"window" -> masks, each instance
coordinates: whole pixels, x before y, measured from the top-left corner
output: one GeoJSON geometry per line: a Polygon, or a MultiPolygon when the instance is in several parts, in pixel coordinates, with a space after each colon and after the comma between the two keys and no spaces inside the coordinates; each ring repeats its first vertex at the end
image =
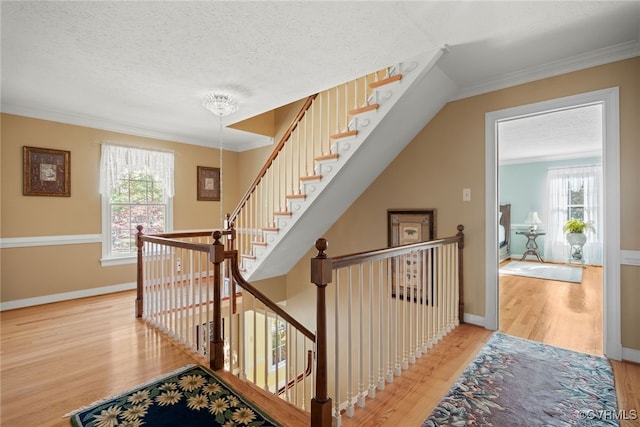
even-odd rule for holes
{"type": "Polygon", "coordinates": [[[271,362],[272,368],[274,368],[285,362],[287,357],[287,327],[285,322],[277,320],[274,318],[270,318],[271,348],[271,362]]]}
{"type": "Polygon", "coordinates": [[[167,232],[171,230],[173,187],[173,153],[103,144],[100,175],[103,212],[103,264],[108,263],[134,262],[137,250],[135,238],[137,225],[142,225],[146,234],[167,232]]]}
{"type": "Polygon", "coordinates": [[[572,189],[571,183],[569,184],[567,193],[568,197],[567,208],[567,220],[572,219],[577,219],[584,220],[585,207],[584,198],[584,185],[582,184],[576,189],[572,189]]]}
{"type": "Polygon", "coordinates": [[[598,231],[603,229],[602,218],[602,165],[585,165],[556,168],[550,168],[547,173],[547,213],[546,217],[544,247],[545,260],[553,262],[567,262],[570,247],[566,240],[563,228],[566,221],[572,218],[593,222],[596,232],[588,232],[587,242],[584,247],[585,262],[594,265],[602,265],[602,248],[601,233],[598,231]]]}

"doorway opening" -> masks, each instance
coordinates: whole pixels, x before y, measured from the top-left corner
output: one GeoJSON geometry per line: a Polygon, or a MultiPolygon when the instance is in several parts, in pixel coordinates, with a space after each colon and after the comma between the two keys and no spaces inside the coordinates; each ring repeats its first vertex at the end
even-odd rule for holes
{"type": "MultiPolygon", "coordinates": [[[[602,329],[604,338],[603,349],[606,356],[617,360],[621,358],[620,320],[618,315],[620,302],[619,267],[619,206],[620,202],[619,175],[619,132],[618,89],[612,88],[599,91],[486,113],[486,216],[485,229],[487,234],[486,245],[486,293],[485,326],[489,329],[499,329],[499,277],[498,273],[499,255],[499,225],[498,220],[500,199],[499,186],[500,148],[502,148],[500,138],[508,136],[508,126],[503,127],[506,133],[499,131],[502,124],[523,124],[517,119],[530,118],[534,120],[542,120],[550,117],[553,112],[556,118],[561,117],[563,112],[570,112],[577,107],[591,107],[601,118],[602,124],[599,150],[602,154],[603,208],[599,235],[602,240],[602,274],[603,304],[602,329]]],[[[538,209],[538,217],[545,215],[548,207],[537,207],[519,202],[520,205],[512,215],[512,219],[525,228],[524,233],[534,224],[526,224],[524,220],[538,209]]],[[[520,151],[532,153],[541,152],[541,145],[528,142],[520,151]]],[[[517,230],[512,230],[511,248],[516,248],[523,242],[515,240],[517,230]]]]}
{"type": "Polygon", "coordinates": [[[499,244],[501,248],[498,282],[499,288],[499,330],[507,334],[595,355],[603,355],[602,243],[603,239],[602,218],[602,103],[594,103],[497,121],[498,159],[498,198],[501,212],[506,213],[499,220],[499,244]],[[581,236],[588,236],[586,245],[576,246],[575,263],[568,255],[571,249],[562,228],[570,218],[583,221],[594,228],[581,236]]]}

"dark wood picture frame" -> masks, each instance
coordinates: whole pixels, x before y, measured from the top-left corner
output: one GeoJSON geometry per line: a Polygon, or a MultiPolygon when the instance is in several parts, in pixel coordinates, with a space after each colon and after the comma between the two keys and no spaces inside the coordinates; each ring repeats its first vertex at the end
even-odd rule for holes
{"type": "MultiPolygon", "coordinates": [[[[435,217],[435,209],[406,210],[387,210],[388,236],[388,246],[392,247],[434,240],[436,236],[435,217]]],[[[424,253],[404,255],[399,259],[393,260],[391,265],[392,271],[392,297],[402,299],[408,298],[417,303],[427,303],[421,294],[422,287],[421,280],[418,276],[420,272],[418,258],[424,253]],[[396,288],[396,272],[403,276],[401,283],[406,279],[418,284],[419,288],[414,287],[406,289],[404,284],[399,284],[396,288]]],[[[433,303],[433,288],[431,298],[433,303]]],[[[431,275],[434,271],[427,271],[431,275]]]]}
{"type": "Polygon", "coordinates": [[[220,201],[221,197],[220,178],[220,168],[201,166],[197,166],[197,201],[220,201]]]}
{"type": "Polygon", "coordinates": [[[388,246],[393,247],[408,244],[433,240],[436,238],[435,215],[435,209],[413,210],[399,210],[391,209],[387,211],[388,237],[388,246]]]}
{"type": "Polygon", "coordinates": [[[23,146],[23,195],[28,196],[47,196],[70,197],[71,193],[70,168],[70,151],[26,146],[23,146]]]}

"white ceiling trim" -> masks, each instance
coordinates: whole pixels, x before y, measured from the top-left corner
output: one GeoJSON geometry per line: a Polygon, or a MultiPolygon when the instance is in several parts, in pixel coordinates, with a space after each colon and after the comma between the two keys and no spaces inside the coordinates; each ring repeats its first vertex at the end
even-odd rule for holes
{"type": "Polygon", "coordinates": [[[514,159],[510,160],[501,160],[499,164],[501,166],[508,165],[545,162],[572,159],[595,157],[601,157],[603,153],[599,150],[593,150],[577,153],[571,153],[559,155],[547,155],[514,159]]]}
{"type": "Polygon", "coordinates": [[[224,128],[221,142],[217,132],[213,134],[211,140],[204,140],[183,135],[163,132],[132,126],[128,124],[120,123],[99,118],[93,116],[21,106],[3,103],[0,112],[38,119],[51,121],[109,131],[131,135],[194,145],[216,148],[221,147],[226,150],[240,152],[273,144],[273,138],[256,134],[250,134],[255,137],[249,142],[238,143],[234,141],[225,143],[225,134],[241,133],[248,134],[248,132],[241,131],[230,128],[224,128]]]}
{"type": "MultiPolygon", "coordinates": [[[[640,42],[626,42],[612,47],[608,47],[584,54],[513,73],[509,73],[481,83],[459,88],[451,101],[477,95],[566,73],[635,57],[640,55],[640,42]]],[[[92,116],[20,106],[3,103],[1,107],[2,112],[6,113],[82,126],[132,135],[201,146],[217,148],[220,144],[215,136],[210,140],[204,140],[183,135],[157,131],[106,120],[92,116]]],[[[241,143],[235,142],[225,143],[223,135],[222,148],[226,150],[241,152],[273,144],[273,138],[255,134],[255,138],[248,142],[241,143]]],[[[242,132],[229,128],[225,128],[225,133],[242,132]]],[[[550,159],[532,160],[541,161],[550,159]]],[[[519,160],[515,163],[524,163],[519,160]]]]}
{"type": "Polygon", "coordinates": [[[640,41],[632,41],[596,50],[583,54],[519,71],[505,74],[480,83],[460,88],[452,100],[457,100],[538,80],[605,64],[640,56],[640,41]]]}

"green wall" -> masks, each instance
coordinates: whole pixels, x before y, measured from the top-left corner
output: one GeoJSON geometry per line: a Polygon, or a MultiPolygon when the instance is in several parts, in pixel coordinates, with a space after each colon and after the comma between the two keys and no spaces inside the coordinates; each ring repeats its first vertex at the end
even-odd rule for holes
{"type": "MultiPolygon", "coordinates": [[[[566,159],[561,160],[515,164],[504,165],[499,167],[498,176],[500,204],[511,204],[511,254],[521,254],[525,251],[524,246],[527,240],[524,236],[515,235],[516,231],[525,231],[529,226],[523,223],[529,211],[537,211],[539,216],[543,223],[538,227],[539,231],[544,232],[547,221],[546,188],[546,177],[548,168],[554,168],[585,165],[594,165],[602,163],[602,157],[587,157],[589,158],[566,159]]],[[[539,246],[539,253],[544,257],[544,236],[539,236],[536,241],[539,246]]]]}

